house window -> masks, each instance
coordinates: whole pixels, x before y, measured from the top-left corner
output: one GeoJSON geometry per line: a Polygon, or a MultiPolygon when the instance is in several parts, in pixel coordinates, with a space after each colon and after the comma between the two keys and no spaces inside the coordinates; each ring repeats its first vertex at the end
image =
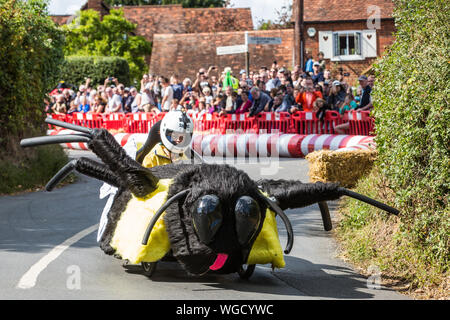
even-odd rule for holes
{"type": "Polygon", "coordinates": [[[333,31],[319,31],[319,51],[323,51],[325,59],[329,59],[332,61],[359,61],[364,60],[367,58],[373,58],[377,57],[377,30],[349,30],[333,31]]]}
{"type": "Polygon", "coordinates": [[[334,32],[333,36],[334,57],[345,56],[361,56],[361,32],[334,32]]]}

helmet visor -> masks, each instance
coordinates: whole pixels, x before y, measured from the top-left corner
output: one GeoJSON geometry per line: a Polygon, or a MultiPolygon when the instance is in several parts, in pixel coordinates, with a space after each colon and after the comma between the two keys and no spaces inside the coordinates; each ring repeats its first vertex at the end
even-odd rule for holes
{"type": "Polygon", "coordinates": [[[178,132],[171,130],[167,130],[166,133],[166,137],[169,142],[174,146],[178,148],[185,148],[189,146],[191,141],[192,135],[191,133],[186,133],[178,132]]]}

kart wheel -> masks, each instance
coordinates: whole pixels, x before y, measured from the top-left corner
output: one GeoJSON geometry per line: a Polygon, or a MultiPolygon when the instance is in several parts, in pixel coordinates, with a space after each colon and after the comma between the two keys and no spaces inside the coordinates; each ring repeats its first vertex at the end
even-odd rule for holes
{"type": "Polygon", "coordinates": [[[141,262],[141,265],[144,271],[144,274],[148,277],[152,277],[152,276],[156,269],[157,263],[158,262],[141,262]]]}
{"type": "Polygon", "coordinates": [[[255,269],[256,265],[254,264],[250,265],[241,265],[237,273],[238,273],[241,279],[245,279],[245,280],[249,279],[252,275],[255,269]]]}

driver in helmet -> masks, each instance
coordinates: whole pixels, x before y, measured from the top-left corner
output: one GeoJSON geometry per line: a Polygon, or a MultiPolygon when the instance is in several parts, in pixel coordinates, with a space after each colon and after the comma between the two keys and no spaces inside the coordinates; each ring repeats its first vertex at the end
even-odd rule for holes
{"type": "MultiPolygon", "coordinates": [[[[140,149],[136,151],[137,146],[134,141],[129,141],[124,148],[128,154],[136,159],[140,163],[147,168],[169,164],[178,160],[186,160],[190,159],[183,154],[187,151],[191,151],[190,146],[194,129],[194,124],[192,119],[183,111],[172,111],[166,114],[162,120],[153,125],[145,143],[140,149]]],[[[102,213],[97,237],[97,241],[100,241],[108,220],[108,214],[117,191],[117,188],[105,183],[100,190],[100,199],[110,196],[102,213]]],[[[125,261],[124,266],[129,262],[125,261]]]]}
{"type": "Polygon", "coordinates": [[[190,146],[194,129],[194,124],[191,118],[187,115],[185,111],[181,111],[177,110],[168,112],[159,124],[155,124],[154,129],[150,132],[148,141],[154,140],[156,143],[152,149],[145,156],[142,161],[142,165],[148,168],[172,163],[179,160],[186,160],[187,158],[184,154],[185,152],[190,146]],[[159,137],[158,134],[158,126],[159,128],[159,137]]]}

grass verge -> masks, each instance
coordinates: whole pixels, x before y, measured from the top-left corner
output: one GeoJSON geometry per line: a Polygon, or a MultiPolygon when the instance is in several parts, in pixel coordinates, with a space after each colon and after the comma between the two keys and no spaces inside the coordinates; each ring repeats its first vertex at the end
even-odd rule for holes
{"type": "MultiPolygon", "coordinates": [[[[422,214],[415,215],[413,219],[401,216],[412,209],[399,208],[402,212],[399,217],[391,216],[374,207],[353,199],[345,198],[341,203],[338,211],[337,224],[335,235],[340,245],[340,256],[364,275],[370,276],[374,269],[381,271],[381,281],[383,285],[395,289],[416,299],[449,299],[450,283],[450,275],[448,263],[449,247],[440,248],[444,251],[444,259],[438,259],[431,248],[441,243],[448,244],[449,220],[448,210],[440,217],[438,234],[442,238],[430,239],[425,243],[418,238],[416,227],[425,224],[430,215],[422,214]],[[447,241],[441,241],[446,236],[447,241]]],[[[386,180],[379,173],[375,167],[369,175],[358,182],[355,191],[394,206],[395,200],[395,193],[389,188],[386,180]]]]}
{"type": "MultiPolygon", "coordinates": [[[[11,194],[29,191],[34,191],[42,189],[55,173],[68,162],[67,156],[63,150],[59,145],[50,145],[33,148],[29,148],[23,149],[19,147],[8,150],[8,153],[4,152],[0,154],[0,194],[11,194]]],[[[69,175],[62,183],[69,183],[75,181],[75,175],[69,175]]],[[[19,146],[19,141],[15,141],[15,138],[10,138],[9,146],[19,146]]]]}

